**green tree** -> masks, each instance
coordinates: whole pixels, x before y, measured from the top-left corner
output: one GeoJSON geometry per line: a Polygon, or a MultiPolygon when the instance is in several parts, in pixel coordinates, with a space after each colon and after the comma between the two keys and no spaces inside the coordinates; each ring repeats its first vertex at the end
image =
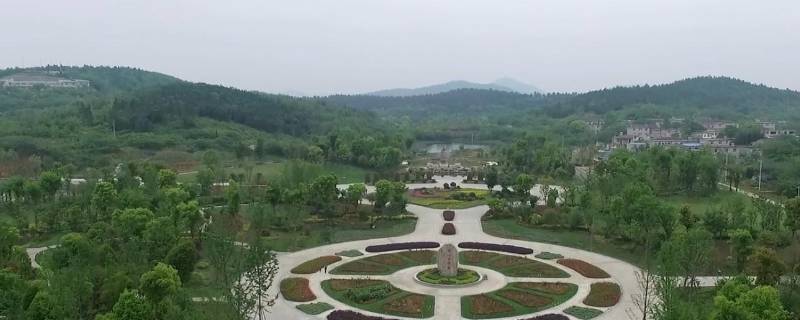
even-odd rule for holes
{"type": "Polygon", "coordinates": [[[225,192],[226,196],[227,205],[227,209],[230,215],[233,216],[237,215],[240,211],[241,197],[239,189],[239,186],[237,182],[233,180],[229,180],[228,184],[229,184],[225,192]]]}
{"type": "Polygon", "coordinates": [[[60,320],[66,318],[61,305],[56,302],[54,297],[46,290],[40,290],[35,295],[31,301],[26,311],[26,320],[60,320]]]}
{"type": "Polygon", "coordinates": [[[161,169],[158,173],[158,182],[160,188],[169,188],[177,186],[177,175],[175,171],[168,169],[161,169]]]}
{"type": "Polygon", "coordinates": [[[792,231],[792,235],[796,237],[797,230],[800,230],[800,197],[797,197],[786,201],[785,206],[786,215],[785,224],[788,229],[792,231]]]}
{"type": "Polygon", "coordinates": [[[91,204],[95,214],[95,220],[100,220],[107,221],[111,219],[111,214],[116,206],[118,200],[117,191],[111,183],[105,182],[98,182],[93,192],[91,200],[91,204]]]}
{"type": "Polygon", "coordinates": [[[747,259],[753,251],[753,246],[754,240],[751,234],[748,230],[741,229],[737,229],[730,232],[730,240],[731,248],[735,257],[738,270],[740,271],[744,269],[747,259]]]}
{"type": "Polygon", "coordinates": [[[46,171],[41,174],[39,180],[40,180],[40,184],[45,194],[51,199],[53,199],[58,191],[63,187],[62,179],[57,173],[50,171],[46,171]]]}
{"type": "Polygon", "coordinates": [[[714,234],[718,238],[722,237],[725,233],[728,228],[729,221],[727,215],[721,209],[713,208],[708,210],[705,214],[703,218],[703,223],[704,227],[714,234]]]}
{"type": "Polygon", "coordinates": [[[724,284],[715,298],[711,319],[716,320],[789,320],[789,315],[783,308],[780,301],[778,290],[773,287],[767,286],[759,286],[751,289],[748,283],[737,280],[730,280],[724,284]]]}
{"type": "Polygon", "coordinates": [[[193,242],[187,240],[183,240],[176,244],[168,253],[165,259],[166,262],[176,269],[183,283],[187,283],[189,280],[194,269],[194,267],[198,259],[198,254],[193,242]]]}
{"type": "Polygon", "coordinates": [[[153,213],[149,210],[144,208],[137,208],[131,209],[118,210],[113,214],[112,225],[116,232],[121,235],[124,239],[129,240],[136,238],[142,238],[147,225],[154,217],[153,213]]]}
{"type": "Polygon", "coordinates": [[[12,247],[19,241],[20,235],[17,228],[5,222],[0,222],[0,261],[2,261],[10,255],[12,251],[12,247]]]}
{"type": "Polygon", "coordinates": [[[361,200],[365,196],[367,192],[367,187],[363,184],[352,184],[348,186],[345,192],[345,198],[348,203],[353,206],[353,211],[356,211],[361,200]]]}
{"type": "Polygon", "coordinates": [[[498,184],[498,174],[497,169],[493,166],[491,166],[488,170],[486,174],[485,181],[486,184],[488,189],[491,190],[495,187],[494,186],[498,184]]]}
{"type": "Polygon", "coordinates": [[[174,296],[178,291],[181,286],[181,281],[177,271],[172,267],[166,264],[158,262],[152,270],[145,273],[141,276],[139,289],[150,302],[154,304],[158,304],[165,299],[174,296]]]}
{"type": "Polygon", "coordinates": [[[118,300],[114,305],[111,313],[110,314],[110,320],[144,320],[153,319],[153,311],[150,305],[143,296],[139,294],[137,290],[125,290],[120,296],[118,300]]]}
{"type": "Polygon", "coordinates": [[[0,318],[11,320],[19,320],[23,319],[24,303],[24,299],[29,290],[28,284],[18,275],[4,270],[0,270],[0,318]]]}
{"type": "Polygon", "coordinates": [[[206,167],[202,168],[204,169],[199,170],[197,174],[195,179],[200,189],[200,194],[205,196],[209,194],[212,186],[215,180],[215,176],[214,172],[210,169],[206,167]]]}
{"type": "Polygon", "coordinates": [[[525,174],[519,174],[516,178],[513,188],[516,194],[523,199],[527,199],[529,194],[530,194],[530,190],[535,184],[533,177],[529,175],[525,174]]]}
{"type": "Polygon", "coordinates": [[[335,202],[339,194],[336,186],[338,181],[335,175],[329,174],[317,177],[311,184],[309,190],[310,196],[308,200],[312,208],[313,212],[321,214],[325,216],[332,216],[335,211],[335,202]]]}
{"type": "Polygon", "coordinates": [[[760,247],[756,249],[752,255],[748,259],[750,271],[756,276],[756,284],[773,286],[777,284],[786,270],[786,266],[776,252],[772,249],[760,247]]]}

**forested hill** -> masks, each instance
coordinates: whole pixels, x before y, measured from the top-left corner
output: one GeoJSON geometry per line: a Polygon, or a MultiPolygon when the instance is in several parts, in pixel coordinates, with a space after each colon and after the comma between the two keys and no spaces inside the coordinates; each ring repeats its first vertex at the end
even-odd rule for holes
{"type": "Polygon", "coordinates": [[[365,95],[337,95],[326,97],[325,100],[335,104],[345,105],[356,109],[374,111],[382,115],[395,116],[408,116],[412,118],[422,118],[437,114],[462,115],[480,115],[499,111],[522,110],[541,105],[544,101],[544,96],[539,94],[531,95],[497,90],[475,89],[459,89],[436,94],[402,97],[385,97],[365,95]]]}
{"type": "Polygon", "coordinates": [[[303,99],[286,96],[263,94],[214,85],[182,82],[139,92],[129,97],[115,99],[112,112],[117,128],[122,130],[149,131],[154,125],[169,122],[187,122],[196,117],[205,117],[220,121],[233,122],[271,133],[280,133],[295,136],[325,134],[343,128],[353,128],[359,131],[374,130],[381,133],[384,127],[373,113],[348,108],[329,106],[325,102],[314,99],[303,99]]]}
{"type": "Polygon", "coordinates": [[[468,115],[488,116],[523,111],[535,111],[554,118],[561,118],[576,114],[589,113],[602,115],[614,112],[633,114],[648,112],[647,116],[703,116],[735,119],[745,116],[771,117],[775,118],[800,113],[800,92],[772,88],[726,77],[708,77],[686,79],[663,85],[618,87],[577,94],[565,94],[529,95],[491,90],[469,89],[456,90],[438,94],[406,97],[381,97],[360,95],[327,97],[326,100],[364,110],[371,110],[385,116],[407,115],[413,118],[424,118],[440,115],[445,116],[468,115]]]}

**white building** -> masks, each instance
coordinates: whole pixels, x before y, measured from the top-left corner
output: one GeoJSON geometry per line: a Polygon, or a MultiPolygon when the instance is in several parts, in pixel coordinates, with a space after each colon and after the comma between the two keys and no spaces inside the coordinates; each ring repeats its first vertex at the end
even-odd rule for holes
{"type": "Polygon", "coordinates": [[[87,80],[77,80],[61,78],[43,74],[35,73],[18,73],[20,74],[11,75],[6,77],[0,78],[0,87],[5,87],[28,88],[38,86],[42,86],[56,88],[88,88],[91,83],[87,80]]]}

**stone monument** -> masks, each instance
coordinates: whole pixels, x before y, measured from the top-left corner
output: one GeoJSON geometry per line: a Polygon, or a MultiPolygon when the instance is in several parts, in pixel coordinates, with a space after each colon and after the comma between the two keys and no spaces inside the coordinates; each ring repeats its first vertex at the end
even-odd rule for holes
{"type": "Polygon", "coordinates": [[[455,246],[451,244],[445,244],[439,249],[437,259],[437,265],[440,275],[447,277],[453,277],[457,275],[458,269],[458,254],[457,250],[455,246]]]}

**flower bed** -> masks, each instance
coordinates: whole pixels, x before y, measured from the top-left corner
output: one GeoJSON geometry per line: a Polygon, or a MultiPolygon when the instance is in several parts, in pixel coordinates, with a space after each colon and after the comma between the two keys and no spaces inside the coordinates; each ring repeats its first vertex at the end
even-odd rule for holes
{"type": "Polygon", "coordinates": [[[462,312],[467,311],[469,312],[464,317],[475,317],[479,318],[487,316],[491,316],[510,312],[514,310],[512,306],[496,299],[492,298],[485,294],[477,295],[462,297],[462,312]]]}
{"type": "Polygon", "coordinates": [[[549,294],[560,295],[566,294],[576,286],[574,284],[562,283],[527,282],[520,282],[512,284],[517,288],[526,289],[537,291],[549,294]]]}
{"type": "Polygon", "coordinates": [[[522,291],[518,290],[508,289],[504,289],[497,293],[497,295],[507,299],[515,302],[521,305],[532,308],[541,308],[550,304],[554,301],[549,298],[529,292],[522,291]]]}
{"type": "Polygon", "coordinates": [[[567,278],[570,276],[565,271],[551,265],[538,261],[522,257],[483,251],[462,251],[460,254],[460,262],[467,265],[473,265],[488,268],[499,272],[507,276],[518,277],[559,278],[567,278]]]}
{"type": "Polygon", "coordinates": [[[336,291],[341,291],[349,289],[366,287],[378,285],[382,283],[382,280],[359,279],[332,279],[328,281],[330,288],[336,291]]]}
{"type": "Polygon", "coordinates": [[[524,255],[533,253],[533,249],[518,246],[497,244],[476,242],[463,242],[458,245],[459,248],[468,249],[473,249],[493,251],[504,252],[509,253],[520,254],[524,255]]]}
{"type": "Polygon", "coordinates": [[[450,277],[446,277],[440,274],[438,268],[432,268],[420,272],[415,276],[421,281],[427,283],[439,285],[464,285],[474,283],[480,280],[480,275],[476,272],[471,270],[459,268],[456,276],[450,277]]]}
{"type": "Polygon", "coordinates": [[[395,320],[386,318],[365,315],[354,311],[346,310],[337,310],[332,312],[327,316],[327,320],[395,320]]]}
{"type": "Polygon", "coordinates": [[[559,314],[546,314],[544,315],[536,316],[531,318],[523,319],[521,320],[568,320],[570,319],[566,316],[559,314]]]}
{"type": "Polygon", "coordinates": [[[407,242],[403,243],[394,243],[379,245],[375,245],[366,247],[365,251],[372,253],[381,252],[402,250],[421,249],[430,249],[437,248],[441,245],[436,242],[407,242]]]}
{"type": "Polygon", "coordinates": [[[572,306],[563,311],[565,313],[572,316],[582,320],[591,319],[596,317],[604,313],[600,310],[595,309],[576,306],[572,306]]]}
{"type": "Polygon", "coordinates": [[[549,252],[542,252],[534,256],[537,258],[546,260],[550,260],[561,259],[565,257],[563,255],[549,252]]]}
{"type": "Polygon", "coordinates": [[[389,274],[391,269],[387,266],[373,263],[369,263],[365,261],[361,260],[354,261],[348,262],[334,269],[329,273],[334,274],[363,274],[368,275],[389,274]]]}
{"type": "Polygon", "coordinates": [[[380,280],[335,280],[326,280],[321,283],[323,290],[332,298],[353,307],[368,311],[398,316],[418,318],[424,318],[433,316],[435,302],[433,296],[423,295],[404,291],[392,286],[389,282],[380,280]]]}
{"type": "Polygon", "coordinates": [[[557,261],[558,263],[576,271],[585,277],[595,279],[610,278],[610,275],[603,270],[591,264],[581,260],[573,259],[561,259],[557,261]]]}
{"type": "Polygon", "coordinates": [[[323,256],[312,260],[307,261],[297,266],[291,270],[292,273],[297,274],[311,274],[319,271],[323,269],[324,267],[342,260],[342,258],[338,256],[323,256]]]}
{"type": "Polygon", "coordinates": [[[296,306],[296,308],[307,314],[312,315],[317,315],[325,312],[334,308],[334,307],[327,303],[323,302],[318,302],[314,303],[302,304],[296,306]]]}
{"type": "Polygon", "coordinates": [[[618,284],[609,282],[603,282],[601,283],[595,283],[591,284],[591,289],[589,294],[583,301],[584,304],[595,307],[608,307],[616,305],[619,301],[621,297],[621,290],[618,284]]]}
{"type": "Polygon", "coordinates": [[[345,263],[330,271],[331,274],[350,275],[387,275],[406,268],[420,265],[431,264],[434,260],[434,251],[428,250],[418,250],[416,251],[409,251],[381,254],[367,257],[345,263]]]}
{"type": "Polygon", "coordinates": [[[435,254],[434,251],[428,250],[418,250],[414,251],[407,251],[396,253],[405,258],[421,264],[433,263],[435,254]]]}
{"type": "Polygon", "coordinates": [[[567,289],[559,293],[553,293],[535,289],[527,289],[528,287],[535,288],[546,284],[540,283],[522,283],[514,282],[499,290],[474,296],[462,297],[462,318],[482,319],[519,316],[538,312],[566,302],[578,292],[578,286],[574,284],[563,284],[567,289]]]}
{"type": "Polygon", "coordinates": [[[334,255],[345,257],[356,257],[364,255],[358,250],[345,250],[343,251],[338,252],[334,255]]]}
{"type": "Polygon", "coordinates": [[[309,286],[309,280],[304,278],[287,278],[282,280],[280,284],[280,290],[281,294],[286,300],[296,302],[305,302],[312,301],[316,299],[316,297],[311,290],[309,286]]]}
{"type": "Polygon", "coordinates": [[[443,219],[446,221],[453,221],[455,217],[455,211],[450,210],[447,210],[443,211],[443,219]]]}
{"type": "Polygon", "coordinates": [[[456,230],[454,225],[453,224],[448,222],[443,225],[441,232],[444,235],[454,235],[456,234],[456,230]]]}
{"type": "Polygon", "coordinates": [[[372,256],[363,259],[361,260],[391,266],[402,266],[407,262],[402,257],[396,254],[388,253],[390,254],[384,254],[372,256]]]}
{"type": "Polygon", "coordinates": [[[501,256],[500,254],[492,252],[482,251],[463,251],[460,253],[463,263],[476,265],[481,262],[488,261],[491,259],[501,256]]]}
{"type": "Polygon", "coordinates": [[[428,306],[426,303],[426,296],[419,294],[410,294],[403,297],[392,300],[384,304],[383,310],[388,313],[398,315],[417,316],[426,313],[424,309],[428,306]]]}
{"type": "Polygon", "coordinates": [[[525,277],[548,278],[568,278],[569,274],[560,269],[547,264],[532,260],[530,263],[512,267],[506,269],[502,269],[503,274],[514,277],[525,277]]]}

